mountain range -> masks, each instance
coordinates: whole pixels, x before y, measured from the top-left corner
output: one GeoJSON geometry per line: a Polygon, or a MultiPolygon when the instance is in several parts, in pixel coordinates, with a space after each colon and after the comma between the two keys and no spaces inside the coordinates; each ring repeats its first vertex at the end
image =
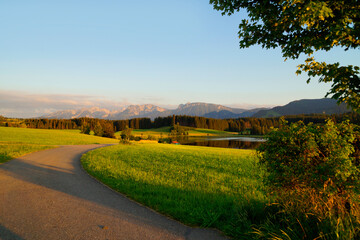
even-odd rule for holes
{"type": "Polygon", "coordinates": [[[275,107],[270,109],[263,108],[251,109],[251,110],[236,108],[232,108],[216,104],[204,103],[199,102],[193,103],[180,104],[177,108],[172,110],[159,107],[151,104],[139,105],[131,105],[126,108],[113,111],[103,108],[94,107],[76,110],[67,110],[55,112],[48,115],[42,116],[42,118],[46,118],[69,119],[85,117],[94,118],[114,120],[118,120],[136,118],[149,118],[153,119],[157,117],[164,117],[172,115],[180,115],[199,116],[211,118],[225,119],[229,118],[250,117],[256,117],[260,118],[265,117],[277,117],[285,115],[312,114],[318,113],[332,114],[336,113],[338,114],[351,111],[346,104],[337,105],[336,100],[324,98],[322,99],[306,99],[294,101],[282,106],[275,107]]]}

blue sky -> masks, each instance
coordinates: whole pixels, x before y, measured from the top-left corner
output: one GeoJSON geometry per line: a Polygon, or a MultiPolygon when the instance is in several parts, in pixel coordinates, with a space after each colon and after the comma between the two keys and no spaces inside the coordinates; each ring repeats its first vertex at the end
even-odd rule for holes
{"type": "MultiPolygon", "coordinates": [[[[30,1],[20,0],[0,2],[0,114],[11,116],[33,116],[57,110],[96,105],[102,107],[110,106],[114,108],[130,104],[143,104],[147,103],[173,108],[182,103],[191,102],[207,102],[229,106],[246,107],[283,105],[291,101],[299,99],[324,97],[330,85],[320,84],[315,80],[310,84],[306,84],[306,76],[295,76],[296,66],[302,63],[301,59],[295,61],[289,60],[285,62],[281,55],[280,49],[265,50],[258,46],[247,49],[239,49],[237,33],[240,20],[244,15],[239,13],[232,16],[223,16],[212,8],[208,1],[192,0],[155,0],[151,1],[95,0],[30,1]]],[[[323,59],[329,62],[339,61],[344,64],[357,64],[360,59],[359,51],[344,52],[339,48],[331,52],[319,55],[319,59],[323,59]]]]}

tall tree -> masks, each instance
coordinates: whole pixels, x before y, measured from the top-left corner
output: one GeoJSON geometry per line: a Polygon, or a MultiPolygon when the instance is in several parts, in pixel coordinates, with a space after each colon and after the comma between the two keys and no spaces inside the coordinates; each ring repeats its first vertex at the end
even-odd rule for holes
{"type": "Polygon", "coordinates": [[[347,102],[355,111],[360,111],[360,70],[359,66],[347,65],[349,66],[341,66],[339,62],[330,64],[323,62],[317,62],[313,55],[317,51],[328,51],[336,46],[343,47],[346,52],[349,49],[358,49],[360,44],[360,1],[356,0],[271,0],[209,0],[216,10],[222,11],[223,16],[226,14],[231,15],[243,9],[247,11],[248,17],[242,20],[239,27],[240,48],[246,48],[258,44],[267,49],[280,47],[284,58],[296,59],[302,54],[308,55],[305,63],[298,66],[297,74],[305,72],[309,75],[308,83],[312,77],[318,77],[320,82],[330,82],[332,85],[326,96],[330,96],[339,102],[347,102]]]}

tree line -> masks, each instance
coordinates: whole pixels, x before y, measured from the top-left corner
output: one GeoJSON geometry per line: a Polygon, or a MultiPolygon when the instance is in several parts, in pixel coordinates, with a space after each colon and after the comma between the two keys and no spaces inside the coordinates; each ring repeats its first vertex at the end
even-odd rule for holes
{"type": "MultiPolygon", "coordinates": [[[[2,118],[2,126],[9,126],[18,127],[19,123],[29,128],[50,129],[79,129],[83,132],[88,131],[95,131],[101,135],[107,135],[112,136],[114,132],[121,131],[128,127],[134,129],[143,129],[158,128],[168,126],[173,126],[175,122],[181,126],[227,131],[238,132],[242,134],[247,134],[260,135],[267,134],[272,127],[276,128],[280,126],[280,117],[266,118],[255,118],[219,119],[182,115],[164,117],[158,117],[153,120],[146,118],[137,118],[126,120],[108,120],[92,118],[62,119],[24,119],[12,125],[13,119],[2,118]]],[[[352,123],[360,125],[360,114],[353,112],[352,113],[328,115],[322,114],[300,115],[284,116],[285,120],[291,123],[302,121],[306,124],[312,122],[315,124],[324,124],[329,117],[333,122],[341,122],[344,120],[348,120],[352,123]]]]}

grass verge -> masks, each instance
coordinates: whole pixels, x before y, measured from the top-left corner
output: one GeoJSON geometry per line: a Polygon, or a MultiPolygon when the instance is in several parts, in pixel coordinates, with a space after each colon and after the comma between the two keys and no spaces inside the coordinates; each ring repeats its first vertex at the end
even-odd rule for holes
{"type": "Polygon", "coordinates": [[[54,146],[48,146],[29,144],[12,144],[0,143],[0,164],[29,153],[47,149],[52,148],[54,148],[54,146]]]}
{"type": "Polygon", "coordinates": [[[264,207],[269,200],[264,191],[261,180],[262,174],[257,165],[257,159],[252,150],[240,150],[158,144],[134,144],[132,145],[118,145],[95,150],[85,154],[82,158],[82,163],[85,169],[92,175],[112,188],[127,195],[131,198],[177,220],[190,225],[216,228],[228,235],[240,239],[250,235],[252,224],[264,218],[264,207]]]}
{"type": "Polygon", "coordinates": [[[77,130],[58,130],[38,129],[22,128],[4,127],[0,127],[0,164],[29,153],[56,147],[53,145],[69,145],[92,144],[119,143],[117,139],[104,138],[82,134],[77,130]]]}
{"type": "Polygon", "coordinates": [[[0,143],[20,143],[42,145],[71,145],[94,144],[118,143],[118,140],[116,139],[105,138],[83,134],[80,134],[80,131],[76,130],[60,130],[40,129],[22,128],[4,127],[0,127],[0,143]]]}

